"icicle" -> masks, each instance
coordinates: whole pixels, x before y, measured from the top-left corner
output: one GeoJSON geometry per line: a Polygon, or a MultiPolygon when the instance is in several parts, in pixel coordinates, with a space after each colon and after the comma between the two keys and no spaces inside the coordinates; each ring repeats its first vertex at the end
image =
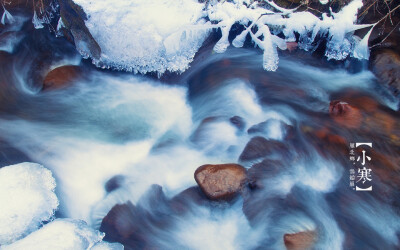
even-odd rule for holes
{"type": "Polygon", "coordinates": [[[369,38],[375,25],[373,25],[371,29],[369,31],[364,37],[355,47],[353,51],[353,57],[359,59],[364,59],[368,60],[369,58],[369,49],[368,44],[369,38]]]}
{"type": "Polygon", "coordinates": [[[248,36],[249,30],[247,29],[245,30],[240,34],[232,41],[232,45],[237,48],[243,47],[247,34],[248,36]]]}
{"type": "Polygon", "coordinates": [[[38,18],[36,12],[37,11],[34,11],[34,15],[32,20],[33,26],[34,24],[35,29],[40,29],[44,27],[42,23],[38,18]]]}
{"type": "Polygon", "coordinates": [[[4,12],[1,19],[1,24],[6,25],[6,22],[11,23],[12,23],[16,20],[15,19],[11,14],[11,13],[6,10],[4,6],[3,7],[4,12]]]}
{"type": "Polygon", "coordinates": [[[233,22],[230,22],[226,24],[225,27],[221,27],[222,36],[218,42],[216,44],[213,49],[216,53],[221,53],[225,52],[227,48],[230,44],[228,38],[231,27],[233,24],[233,22]]]}

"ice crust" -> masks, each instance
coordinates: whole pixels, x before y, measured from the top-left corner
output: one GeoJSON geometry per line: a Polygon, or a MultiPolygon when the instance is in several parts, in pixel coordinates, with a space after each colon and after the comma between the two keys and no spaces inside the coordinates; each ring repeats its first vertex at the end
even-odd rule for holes
{"type": "Polygon", "coordinates": [[[356,25],[356,14],[362,6],[362,0],[354,0],[337,13],[324,13],[321,19],[308,12],[299,12],[295,9],[283,9],[271,1],[263,1],[267,3],[262,6],[256,1],[252,2],[239,0],[223,1],[208,1],[205,5],[193,0],[179,0],[175,1],[161,0],[140,0],[136,1],[122,0],[115,1],[105,0],[90,1],[84,0],[73,0],[80,5],[88,15],[87,26],[89,30],[102,49],[101,59],[93,61],[100,66],[141,73],[154,72],[161,74],[166,71],[177,72],[182,72],[187,69],[194,56],[212,29],[221,29],[222,36],[215,45],[214,51],[218,53],[225,52],[230,45],[228,37],[234,24],[240,24],[246,29],[231,42],[236,47],[242,47],[246,38],[250,36],[255,45],[263,50],[263,68],[269,71],[276,71],[279,62],[277,48],[286,50],[286,42],[296,41],[296,32],[299,36],[298,44],[301,49],[312,50],[316,46],[315,41],[317,36],[327,37],[327,47],[325,55],[329,59],[342,60],[350,56],[360,59],[369,59],[368,38],[362,39],[353,36],[354,31],[369,25],[356,25]]]}
{"type": "Polygon", "coordinates": [[[42,222],[52,218],[55,210],[58,206],[58,200],[54,192],[56,185],[52,174],[49,170],[38,164],[34,163],[22,163],[0,168],[0,245],[11,243],[25,236],[38,228],[42,222]]]}
{"type": "Polygon", "coordinates": [[[47,224],[40,229],[32,233],[26,237],[10,245],[3,246],[1,250],[22,250],[26,249],[35,250],[49,250],[53,249],[62,250],[84,250],[88,249],[105,250],[122,250],[123,246],[118,243],[113,244],[101,241],[105,234],[89,227],[84,221],[69,219],[57,219],[48,224],[47,224]]]}

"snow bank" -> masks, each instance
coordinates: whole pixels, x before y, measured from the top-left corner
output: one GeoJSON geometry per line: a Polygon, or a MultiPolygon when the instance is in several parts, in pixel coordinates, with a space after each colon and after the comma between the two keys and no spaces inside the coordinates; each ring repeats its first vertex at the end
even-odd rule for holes
{"type": "Polygon", "coordinates": [[[46,225],[42,228],[32,233],[23,239],[16,242],[10,245],[3,246],[2,249],[7,250],[23,250],[21,249],[40,250],[54,249],[61,250],[68,250],[72,249],[77,250],[95,249],[114,250],[124,249],[121,244],[113,244],[101,242],[105,234],[91,228],[84,222],[79,220],[65,219],[58,219],[46,225]]]}
{"type": "Polygon", "coordinates": [[[54,192],[56,184],[51,172],[39,164],[31,163],[23,163],[19,164],[0,168],[0,245],[11,243],[25,236],[38,228],[42,222],[50,219],[53,215],[55,210],[58,206],[58,200],[54,192]]]}
{"type": "Polygon", "coordinates": [[[134,1],[126,0],[111,1],[105,0],[88,1],[84,0],[74,0],[75,3],[80,5],[88,15],[86,25],[101,48],[102,52],[99,63],[107,65],[114,68],[143,73],[154,71],[163,74],[166,70],[173,71],[183,71],[187,69],[189,64],[207,36],[207,31],[201,24],[205,23],[203,9],[203,5],[194,0],[138,0],[134,1]]]}

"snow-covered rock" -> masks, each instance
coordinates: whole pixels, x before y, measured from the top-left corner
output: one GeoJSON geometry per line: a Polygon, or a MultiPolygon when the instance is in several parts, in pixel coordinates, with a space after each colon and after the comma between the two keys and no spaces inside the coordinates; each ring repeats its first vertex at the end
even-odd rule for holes
{"type": "Polygon", "coordinates": [[[68,219],[57,219],[48,224],[47,224],[40,229],[32,233],[26,237],[12,244],[8,245],[2,247],[2,250],[22,250],[26,249],[35,250],[51,250],[55,249],[60,250],[80,250],[93,249],[116,250],[124,249],[121,244],[112,244],[101,241],[105,234],[89,227],[84,221],[68,219]]]}
{"type": "Polygon", "coordinates": [[[172,71],[183,71],[187,69],[189,64],[207,36],[208,30],[201,24],[205,24],[203,6],[195,0],[138,0],[134,1],[126,0],[119,0],[115,1],[103,0],[90,1],[84,0],[73,0],[76,4],[80,5],[89,16],[85,23],[90,32],[101,48],[101,56],[98,62],[114,68],[143,73],[152,72],[163,73],[167,70],[172,71]]]}
{"type": "Polygon", "coordinates": [[[22,163],[1,168],[0,175],[0,245],[11,243],[25,236],[38,228],[42,222],[51,219],[55,210],[58,206],[58,200],[54,192],[56,186],[55,181],[50,171],[39,164],[31,163],[22,163]]]}

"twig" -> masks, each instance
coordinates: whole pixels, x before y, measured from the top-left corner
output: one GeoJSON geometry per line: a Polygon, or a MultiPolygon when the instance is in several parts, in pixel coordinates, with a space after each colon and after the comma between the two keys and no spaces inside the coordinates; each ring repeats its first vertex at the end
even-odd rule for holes
{"type": "Polygon", "coordinates": [[[400,4],[391,10],[383,17],[378,21],[375,23],[375,25],[379,23],[385,19],[390,15],[392,14],[390,13],[393,13],[396,9],[400,8],[400,4]]]}
{"type": "MultiPolygon", "coordinates": [[[[387,0],[383,0],[383,1],[386,5],[390,13],[391,8],[390,10],[390,8],[387,2],[385,1],[387,0]]],[[[393,21],[392,20],[391,15],[389,15],[389,19],[392,25],[393,25],[393,21]]]]}
{"type": "Polygon", "coordinates": [[[384,41],[390,36],[397,27],[398,25],[399,27],[400,22],[398,22],[394,27],[382,40],[382,41],[370,47],[371,48],[378,47],[376,46],[381,46],[384,41]]]}
{"type": "Polygon", "coordinates": [[[359,16],[361,16],[371,7],[376,4],[378,0],[375,0],[372,4],[367,7],[359,16]]]}

